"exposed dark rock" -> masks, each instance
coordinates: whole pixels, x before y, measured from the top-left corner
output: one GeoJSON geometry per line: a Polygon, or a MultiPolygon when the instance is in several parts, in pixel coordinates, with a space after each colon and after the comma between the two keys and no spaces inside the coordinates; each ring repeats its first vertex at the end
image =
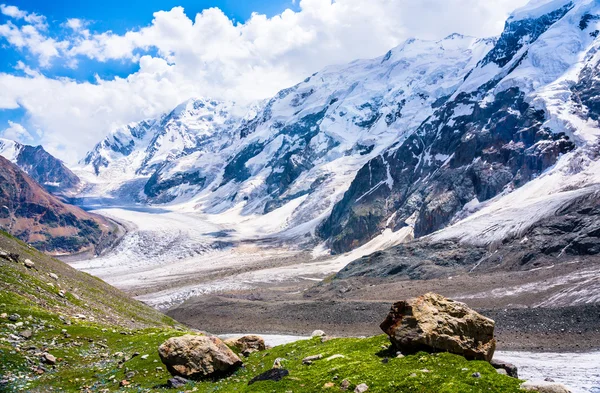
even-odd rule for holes
{"type": "Polygon", "coordinates": [[[510,363],[502,361],[502,360],[493,359],[489,362],[494,368],[498,369],[502,369],[506,371],[507,375],[508,375],[514,378],[518,378],[518,367],[510,363]]]}
{"type": "Polygon", "coordinates": [[[285,377],[289,375],[289,371],[285,369],[278,368],[274,368],[263,373],[255,377],[247,383],[252,386],[255,382],[264,381],[268,381],[268,380],[277,382],[281,380],[285,377]]]}
{"type": "Polygon", "coordinates": [[[553,216],[534,224],[517,237],[505,240],[502,244],[496,245],[493,252],[486,246],[477,246],[459,243],[453,240],[443,241],[432,241],[427,238],[419,239],[368,255],[350,263],[337,274],[335,278],[342,279],[358,276],[379,277],[390,277],[412,279],[427,279],[443,277],[462,272],[467,272],[477,265],[477,272],[494,271],[525,270],[569,261],[574,257],[599,255],[598,237],[600,233],[600,191],[592,187],[587,194],[570,202],[553,216]]]}
{"type": "Polygon", "coordinates": [[[179,376],[175,376],[167,381],[167,385],[169,388],[176,389],[181,388],[188,384],[188,380],[184,378],[179,376]]]}

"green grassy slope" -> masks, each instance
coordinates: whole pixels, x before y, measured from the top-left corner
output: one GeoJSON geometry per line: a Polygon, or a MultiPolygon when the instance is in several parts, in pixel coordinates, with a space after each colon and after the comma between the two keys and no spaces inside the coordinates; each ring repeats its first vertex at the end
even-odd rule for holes
{"type": "MultiPolygon", "coordinates": [[[[167,317],[131,299],[98,279],[79,272],[4,234],[0,236],[0,252],[19,254],[19,263],[0,256],[0,315],[0,338],[0,392],[146,392],[167,391],[165,384],[170,376],[159,360],[157,348],[166,339],[187,333],[167,317]],[[56,365],[46,364],[41,360],[45,351],[56,358],[56,365]],[[35,269],[26,268],[22,262],[27,258],[35,263],[35,269]],[[28,335],[28,329],[33,334],[30,339],[16,338],[20,334],[28,335]],[[16,322],[9,319],[14,313],[20,316],[16,322]],[[86,315],[86,319],[76,318],[78,314],[86,315]],[[50,277],[50,273],[58,275],[58,280],[50,277]],[[64,297],[58,293],[65,289],[64,297]]],[[[341,391],[340,385],[345,378],[350,382],[350,392],[360,383],[367,383],[370,392],[489,392],[493,393],[518,392],[519,381],[499,374],[486,362],[467,362],[463,357],[446,354],[419,354],[397,359],[388,349],[389,343],[385,335],[366,339],[336,339],[323,342],[319,339],[306,340],[257,353],[244,360],[245,366],[226,379],[193,383],[176,391],[213,392],[300,392],[341,391]],[[276,358],[282,358],[283,367],[289,370],[290,375],[279,382],[266,381],[247,386],[253,377],[271,368],[276,358]],[[322,353],[323,358],[310,365],[301,364],[303,357],[322,353]],[[475,372],[481,373],[481,378],[472,377],[475,372]],[[333,355],[344,356],[326,360],[333,355]]]]}

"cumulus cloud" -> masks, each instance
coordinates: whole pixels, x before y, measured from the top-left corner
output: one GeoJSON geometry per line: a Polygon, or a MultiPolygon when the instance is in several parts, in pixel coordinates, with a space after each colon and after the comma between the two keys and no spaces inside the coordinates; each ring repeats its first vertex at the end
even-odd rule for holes
{"type": "Polygon", "coordinates": [[[29,133],[25,127],[18,123],[10,121],[8,121],[9,127],[1,131],[0,134],[3,138],[9,139],[17,141],[24,143],[30,143],[33,139],[32,135],[29,133]]]}
{"type": "Polygon", "coordinates": [[[208,96],[246,103],[271,96],[279,90],[294,84],[325,66],[381,55],[407,38],[440,39],[454,32],[477,36],[489,36],[499,34],[506,16],[513,9],[524,4],[528,0],[500,0],[491,2],[475,0],[423,0],[418,2],[406,0],[300,0],[299,11],[287,10],[270,18],[260,14],[253,14],[245,23],[235,23],[217,8],[207,9],[191,18],[180,7],[154,13],[154,20],[147,26],[121,34],[108,31],[91,33],[85,22],[79,19],[69,19],[64,24],[72,33],[62,39],[43,34],[41,29],[24,19],[33,14],[1,5],[0,12],[30,24],[18,25],[10,21],[0,27],[0,34],[13,46],[29,51],[38,57],[42,66],[59,59],[66,64],[74,64],[77,59],[85,58],[100,62],[120,61],[135,62],[140,69],[127,77],[108,80],[96,79],[95,83],[49,78],[39,71],[30,70],[24,75],[0,73],[0,87],[7,95],[0,98],[0,108],[23,107],[33,127],[42,130],[41,142],[63,159],[72,160],[81,156],[115,126],[160,114],[192,96],[208,96]]]}

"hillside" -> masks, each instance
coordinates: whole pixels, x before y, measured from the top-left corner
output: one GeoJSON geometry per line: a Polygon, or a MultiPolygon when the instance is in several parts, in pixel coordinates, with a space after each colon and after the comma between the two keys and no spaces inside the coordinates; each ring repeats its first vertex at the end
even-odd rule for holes
{"type": "Polygon", "coordinates": [[[114,236],[115,225],[100,216],[88,213],[79,208],[64,203],[44,189],[23,171],[4,157],[0,157],[0,203],[2,207],[0,214],[0,228],[46,252],[61,254],[88,251],[93,251],[102,247],[104,242],[108,241],[114,236]]]}

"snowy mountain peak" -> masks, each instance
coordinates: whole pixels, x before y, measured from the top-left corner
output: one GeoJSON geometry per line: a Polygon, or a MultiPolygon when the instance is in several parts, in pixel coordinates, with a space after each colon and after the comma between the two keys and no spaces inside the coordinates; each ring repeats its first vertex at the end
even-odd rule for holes
{"type": "Polygon", "coordinates": [[[536,19],[560,9],[573,7],[574,3],[582,2],[586,2],[589,0],[532,0],[524,6],[519,8],[512,12],[508,19],[507,23],[511,23],[516,21],[528,19],[536,19]]]}

